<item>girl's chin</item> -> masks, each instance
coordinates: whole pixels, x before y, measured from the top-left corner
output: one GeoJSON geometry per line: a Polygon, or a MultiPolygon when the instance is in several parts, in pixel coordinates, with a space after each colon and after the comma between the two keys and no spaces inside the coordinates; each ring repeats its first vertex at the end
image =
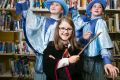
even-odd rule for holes
{"type": "Polygon", "coordinates": [[[62,41],[68,41],[68,38],[61,38],[62,41]]]}

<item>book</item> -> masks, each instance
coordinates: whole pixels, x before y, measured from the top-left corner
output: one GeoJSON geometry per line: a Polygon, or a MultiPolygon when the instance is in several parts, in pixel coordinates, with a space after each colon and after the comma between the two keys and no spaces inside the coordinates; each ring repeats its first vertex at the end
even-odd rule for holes
{"type": "Polygon", "coordinates": [[[4,74],[6,71],[6,67],[4,62],[0,62],[0,75],[4,74]]]}
{"type": "Polygon", "coordinates": [[[115,19],[114,17],[115,23],[116,30],[114,31],[119,32],[120,32],[120,14],[115,14],[115,19]]]}

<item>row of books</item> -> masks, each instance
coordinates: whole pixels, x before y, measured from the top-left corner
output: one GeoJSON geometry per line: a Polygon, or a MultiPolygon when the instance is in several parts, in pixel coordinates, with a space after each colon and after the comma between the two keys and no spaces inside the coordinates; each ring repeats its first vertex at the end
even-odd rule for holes
{"type": "Polygon", "coordinates": [[[43,2],[46,0],[29,0],[30,9],[31,8],[45,8],[43,4],[43,2]]]}
{"type": "MultiPolygon", "coordinates": [[[[19,20],[17,20],[13,19],[11,15],[6,13],[7,14],[0,14],[0,31],[13,31],[22,30],[22,29],[24,25],[24,20],[22,18],[19,20]]],[[[106,20],[109,31],[110,32],[120,32],[120,14],[118,13],[115,14],[107,13],[105,15],[105,20],[106,20]]]]}
{"type": "Polygon", "coordinates": [[[4,74],[6,71],[5,67],[5,63],[1,62],[0,63],[0,75],[4,74]]]}
{"type": "MultiPolygon", "coordinates": [[[[120,9],[120,0],[106,0],[107,2],[107,7],[105,8],[110,9],[120,9]]],[[[86,9],[86,8],[88,5],[92,0],[78,0],[78,4],[77,7],[80,8],[86,9]]],[[[66,2],[69,6],[73,6],[75,4],[73,2],[76,0],[65,0],[66,2]]]]}
{"type": "Polygon", "coordinates": [[[120,0],[107,0],[107,9],[120,9],[120,0]]]}
{"type": "MultiPolygon", "coordinates": [[[[120,58],[116,58],[118,59],[114,59],[112,62],[112,64],[118,68],[120,71],[120,58]]],[[[120,72],[118,75],[120,76],[120,72]]],[[[118,78],[117,80],[119,80],[118,78]]]]}
{"type": "Polygon", "coordinates": [[[120,41],[112,41],[114,45],[113,52],[113,54],[111,55],[118,56],[120,57],[120,41]]]}
{"type": "Polygon", "coordinates": [[[23,76],[29,77],[27,76],[32,77],[34,73],[34,62],[30,61],[28,57],[21,57],[17,59],[11,59],[13,58],[9,59],[9,63],[11,70],[11,74],[14,76],[18,75],[23,76]]]}
{"type": "MultiPolygon", "coordinates": [[[[15,8],[16,3],[20,0],[0,0],[0,8],[15,8]]],[[[30,9],[31,8],[44,8],[43,3],[45,0],[27,0],[25,1],[29,2],[30,9]]]]}
{"type": "MultiPolygon", "coordinates": [[[[78,3],[77,7],[79,8],[86,9],[87,6],[89,2],[93,1],[91,0],[78,0],[78,2],[76,3],[78,3]]],[[[74,1],[76,0],[65,0],[68,5],[68,6],[73,7],[74,5],[74,1]]]]}
{"type": "MultiPolygon", "coordinates": [[[[29,77],[33,79],[34,73],[35,72],[34,69],[34,62],[29,59],[29,57],[21,57],[17,58],[10,58],[8,62],[10,64],[8,64],[1,62],[0,63],[0,75],[4,75],[6,73],[10,73],[8,75],[12,76],[15,77],[13,76],[20,77],[29,77]],[[5,68],[9,65],[10,70],[8,70],[5,68]]],[[[7,74],[6,75],[7,77],[7,74]]]]}
{"type": "Polygon", "coordinates": [[[4,42],[0,41],[0,54],[5,54],[9,53],[16,54],[29,54],[30,52],[30,50],[26,42],[24,41],[23,41],[19,43],[9,42],[10,41],[4,42]]]}
{"type": "Polygon", "coordinates": [[[21,30],[23,26],[23,20],[22,19],[18,20],[14,19],[11,14],[10,12],[1,12],[0,15],[0,31],[12,31],[21,30]]]}
{"type": "Polygon", "coordinates": [[[118,13],[115,14],[107,13],[105,15],[105,20],[106,20],[109,32],[120,32],[120,14],[118,13]]]}
{"type": "MultiPolygon", "coordinates": [[[[20,0],[0,0],[0,8],[15,8],[15,4],[20,0]]],[[[43,4],[43,2],[46,0],[27,0],[27,1],[29,4],[30,8],[45,8],[43,4]]],[[[119,9],[120,7],[120,0],[107,0],[107,9],[119,9]]],[[[87,6],[89,2],[93,1],[91,0],[78,0],[78,7],[81,8],[86,9],[87,6]]],[[[74,0],[65,0],[66,2],[69,6],[73,6],[74,4],[74,2],[73,4],[74,0]]]]}
{"type": "MultiPolygon", "coordinates": [[[[107,0],[107,9],[120,9],[120,0],[107,0]]],[[[30,4],[30,8],[44,8],[43,4],[42,3],[46,0],[29,0],[30,4]]],[[[78,4],[77,7],[80,8],[86,9],[87,5],[93,0],[78,0],[78,4]]],[[[70,5],[71,7],[74,6],[74,1],[76,0],[65,0],[69,7],[70,5]]]]}
{"type": "Polygon", "coordinates": [[[0,0],[0,8],[15,8],[16,1],[17,3],[18,1],[18,0],[0,0]]]}

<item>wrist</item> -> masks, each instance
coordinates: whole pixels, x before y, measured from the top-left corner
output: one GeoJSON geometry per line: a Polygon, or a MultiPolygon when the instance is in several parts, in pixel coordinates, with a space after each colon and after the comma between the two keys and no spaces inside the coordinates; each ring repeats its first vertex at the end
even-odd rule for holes
{"type": "Polygon", "coordinates": [[[108,56],[104,56],[103,59],[104,64],[112,64],[112,62],[108,56]]]}

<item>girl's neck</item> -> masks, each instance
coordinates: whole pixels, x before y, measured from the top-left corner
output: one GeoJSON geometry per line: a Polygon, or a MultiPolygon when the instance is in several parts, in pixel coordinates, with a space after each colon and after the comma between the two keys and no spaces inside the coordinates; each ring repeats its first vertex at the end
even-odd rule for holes
{"type": "Polygon", "coordinates": [[[54,15],[56,14],[52,14],[51,13],[50,18],[57,20],[59,20],[59,16],[61,15],[58,14],[54,15]]]}
{"type": "Polygon", "coordinates": [[[61,40],[61,41],[65,47],[68,47],[69,43],[69,41],[67,41],[61,40]]]}

